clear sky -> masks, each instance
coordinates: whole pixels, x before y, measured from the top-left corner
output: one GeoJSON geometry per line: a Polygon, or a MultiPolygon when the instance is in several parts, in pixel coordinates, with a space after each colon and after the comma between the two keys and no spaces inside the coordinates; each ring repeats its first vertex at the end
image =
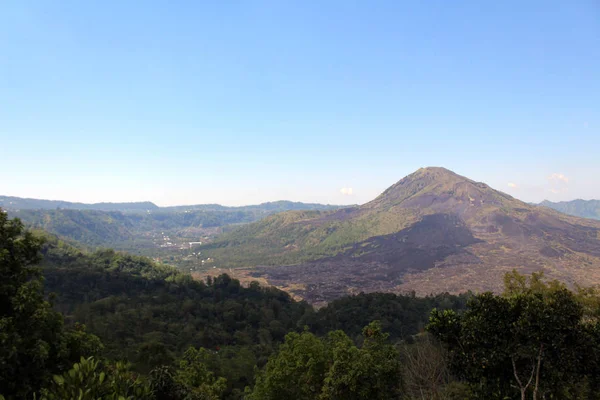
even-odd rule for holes
{"type": "Polygon", "coordinates": [[[423,166],[443,166],[528,201],[600,198],[600,4],[598,0],[424,1],[278,1],[59,1],[4,0],[0,2],[0,194],[86,202],[151,200],[160,205],[214,203],[236,205],[283,199],[340,204],[366,202],[407,174],[423,166]]]}

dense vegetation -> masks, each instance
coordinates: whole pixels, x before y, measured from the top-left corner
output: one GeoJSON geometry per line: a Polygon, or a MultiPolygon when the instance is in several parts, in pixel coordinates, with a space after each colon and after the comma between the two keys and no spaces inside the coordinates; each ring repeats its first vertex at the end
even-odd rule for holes
{"type": "Polygon", "coordinates": [[[297,399],[301,400],[324,399],[367,399],[382,400],[398,398],[401,393],[400,366],[398,350],[387,340],[387,334],[383,333],[379,324],[374,322],[364,328],[362,344],[360,348],[342,331],[331,332],[327,337],[320,339],[308,332],[288,334],[284,343],[275,356],[271,357],[264,370],[257,377],[256,385],[249,393],[248,399],[297,399]]]}
{"type": "Polygon", "coordinates": [[[161,233],[165,231],[194,228],[218,227],[230,224],[245,223],[255,221],[263,215],[249,211],[238,211],[234,212],[224,211],[157,212],[147,213],[129,213],[88,210],[55,209],[57,210],[23,210],[10,212],[11,216],[20,217],[29,227],[38,228],[92,247],[113,247],[133,249],[153,246],[151,237],[162,237],[161,233]]]}
{"type": "Polygon", "coordinates": [[[46,237],[43,266],[47,290],[55,292],[54,307],[67,315],[67,321],[86,324],[88,330],[102,338],[105,347],[102,355],[110,359],[126,359],[133,364],[135,370],[146,372],[157,366],[173,363],[189,346],[206,348],[207,364],[212,372],[228,379],[227,393],[233,396],[240,393],[253,379],[255,365],[261,366],[289,331],[301,331],[305,325],[313,332],[320,335],[340,328],[356,340],[360,340],[362,328],[374,320],[379,320],[393,340],[404,339],[422,330],[433,307],[457,309],[464,307],[465,297],[445,295],[423,298],[385,294],[363,294],[341,299],[317,311],[305,303],[293,301],[285,292],[252,284],[246,288],[226,275],[203,282],[198,282],[170,267],[153,263],[147,259],[107,250],[85,253],[53,237],[46,237]]]}
{"type": "Polygon", "coordinates": [[[285,201],[266,203],[260,205],[237,207],[227,207],[216,205],[208,205],[165,207],[160,208],[151,203],[108,203],[88,204],[46,201],[42,200],[0,197],[5,203],[10,200],[14,203],[8,211],[11,216],[19,218],[30,227],[41,229],[90,247],[112,247],[129,250],[137,250],[154,246],[152,238],[162,237],[165,232],[170,235],[189,236],[198,240],[198,233],[185,231],[191,229],[212,228],[253,222],[274,213],[290,210],[322,210],[338,208],[337,206],[289,202],[285,201]]]}
{"type": "Polygon", "coordinates": [[[43,263],[47,289],[56,293],[55,307],[65,313],[69,321],[84,323],[88,329],[101,337],[105,346],[103,355],[110,359],[125,359],[131,362],[136,370],[147,373],[155,367],[171,364],[190,347],[208,349],[206,355],[214,369],[227,378],[229,391],[242,390],[252,379],[255,365],[264,364],[276,343],[282,341],[286,333],[297,328],[298,321],[312,308],[306,304],[293,301],[286,293],[272,288],[263,288],[254,283],[247,288],[225,275],[205,282],[197,281],[171,267],[155,264],[147,259],[114,252],[109,250],[85,254],[55,239],[45,246],[43,263]]]}
{"type": "Polygon", "coordinates": [[[225,275],[201,283],[168,266],[153,263],[147,259],[107,250],[85,253],[52,236],[39,237],[25,231],[19,221],[0,213],[0,393],[7,399],[35,398],[49,399],[332,399],[543,399],[597,399],[600,386],[600,297],[595,289],[568,290],[557,282],[546,282],[537,273],[528,279],[515,273],[507,276],[505,293],[500,296],[489,293],[458,296],[442,295],[419,298],[413,295],[365,294],[342,298],[317,311],[305,303],[293,301],[285,292],[252,284],[247,288],[225,275]],[[47,291],[56,292],[49,297],[43,295],[42,271],[47,291]]]}
{"type": "Polygon", "coordinates": [[[376,320],[380,323],[383,331],[387,333],[392,341],[407,340],[424,330],[429,320],[429,314],[432,309],[451,310],[462,310],[466,308],[466,304],[470,294],[458,295],[441,294],[424,297],[417,297],[413,294],[403,295],[398,295],[390,293],[362,293],[354,296],[348,296],[335,300],[319,310],[309,318],[305,318],[304,322],[317,334],[324,335],[331,331],[342,330],[356,341],[360,340],[363,327],[376,320]]]}
{"type": "Polygon", "coordinates": [[[62,315],[52,309],[51,304],[43,298],[41,274],[39,270],[31,266],[39,260],[39,250],[40,242],[28,232],[24,232],[20,221],[7,219],[6,214],[0,210],[0,392],[10,398],[24,398],[49,380],[53,373],[59,372],[67,367],[84,353],[95,353],[100,345],[97,338],[86,334],[83,329],[68,330],[64,327],[62,315]]]}
{"type": "Polygon", "coordinates": [[[81,244],[91,246],[98,246],[109,245],[110,243],[127,242],[131,241],[134,237],[132,224],[125,215],[119,212],[108,212],[93,210],[81,210],[57,209],[55,210],[23,210],[16,212],[8,212],[12,216],[17,216],[25,223],[31,227],[53,233],[81,244]]]}
{"type": "Polygon", "coordinates": [[[485,292],[470,299],[467,310],[459,314],[452,310],[433,310],[428,330],[446,346],[449,355],[450,367],[455,376],[469,383],[474,393],[480,397],[499,399],[512,398],[595,399],[600,397],[600,321],[598,317],[598,292],[594,289],[579,289],[575,292],[567,290],[565,286],[555,281],[544,283],[541,274],[533,274],[529,280],[515,272],[506,276],[506,291],[502,297],[485,292]]]}

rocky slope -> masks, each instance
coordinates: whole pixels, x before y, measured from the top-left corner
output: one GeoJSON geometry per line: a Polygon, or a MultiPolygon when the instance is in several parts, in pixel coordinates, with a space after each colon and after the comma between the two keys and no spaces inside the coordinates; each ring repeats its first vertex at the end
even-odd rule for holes
{"type": "Polygon", "coordinates": [[[281,213],[227,234],[204,250],[215,257],[220,264],[247,268],[239,272],[262,278],[316,304],[344,294],[365,291],[414,291],[420,294],[448,291],[455,293],[468,290],[499,290],[502,285],[502,276],[513,269],[526,273],[543,270],[547,276],[572,284],[600,284],[600,222],[566,215],[547,208],[527,204],[482,183],[473,181],[443,168],[421,168],[396,183],[372,201],[361,206],[329,212],[318,211],[281,213]]]}

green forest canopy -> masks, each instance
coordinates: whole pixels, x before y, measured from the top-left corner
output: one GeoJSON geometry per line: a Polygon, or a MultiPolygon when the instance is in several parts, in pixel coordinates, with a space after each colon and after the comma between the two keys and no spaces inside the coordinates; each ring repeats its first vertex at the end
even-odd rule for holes
{"type": "Polygon", "coordinates": [[[412,295],[366,294],[344,297],[317,311],[274,288],[264,288],[254,283],[247,287],[225,275],[202,282],[171,268],[142,258],[108,250],[91,253],[82,252],[52,236],[38,237],[26,231],[20,222],[0,212],[0,391],[7,399],[30,398],[35,393],[45,399],[76,398],[83,392],[87,398],[194,399],[268,399],[311,398],[325,399],[430,398],[435,399],[496,398],[500,399],[535,398],[595,399],[600,387],[600,329],[598,323],[600,299],[595,288],[570,291],[557,282],[545,282],[542,276],[523,277],[515,273],[507,276],[506,293],[453,296],[446,294],[421,298],[412,295]]]}

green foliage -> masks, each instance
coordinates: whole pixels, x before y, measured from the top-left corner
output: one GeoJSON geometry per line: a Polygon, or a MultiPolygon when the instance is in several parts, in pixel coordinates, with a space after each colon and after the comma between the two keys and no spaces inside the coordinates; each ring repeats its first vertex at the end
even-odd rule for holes
{"type": "Polygon", "coordinates": [[[532,294],[532,293],[539,294],[543,296],[553,292],[566,289],[566,286],[557,280],[545,281],[543,272],[535,272],[528,276],[520,274],[515,270],[511,272],[504,275],[504,285],[505,289],[503,295],[507,297],[515,296],[527,293],[532,294]]]}
{"type": "Polygon", "coordinates": [[[133,227],[124,214],[117,212],[107,212],[92,210],[72,210],[57,209],[53,210],[23,210],[16,212],[11,212],[11,215],[21,218],[28,226],[44,230],[81,243],[92,246],[99,246],[133,239],[133,227]]]}
{"type": "Polygon", "coordinates": [[[213,374],[208,368],[206,364],[208,357],[208,351],[202,348],[198,349],[190,347],[184,354],[179,364],[179,369],[177,379],[181,384],[188,388],[197,397],[209,400],[216,400],[220,399],[226,388],[226,379],[221,377],[215,378],[213,374]]]}
{"type": "MultiPolygon", "coordinates": [[[[433,399],[437,400],[486,398],[495,399],[597,399],[600,392],[600,297],[596,288],[577,288],[573,293],[557,282],[544,280],[541,274],[524,277],[515,272],[506,275],[504,296],[485,294],[454,296],[446,294],[418,298],[413,295],[363,294],[342,298],[317,311],[305,303],[295,301],[278,289],[262,288],[255,283],[245,287],[225,274],[202,283],[172,268],[145,259],[106,249],[86,254],[51,236],[44,245],[38,237],[26,232],[18,220],[9,220],[0,212],[0,382],[0,391],[8,400],[30,398],[36,392],[43,399],[154,399],[159,400],[274,399],[433,399]],[[44,299],[40,270],[32,266],[39,261],[39,249],[44,256],[41,266],[54,304],[44,299]],[[428,334],[422,333],[430,308],[436,308],[429,317],[428,334]],[[64,329],[62,317],[53,307],[65,313],[69,330],[64,329]]],[[[274,218],[267,223],[289,223],[274,218]]]]}
{"type": "Polygon", "coordinates": [[[63,400],[68,399],[87,400],[139,400],[216,400],[221,399],[226,388],[225,378],[215,378],[204,363],[203,349],[197,350],[191,347],[180,361],[178,370],[174,370],[167,366],[158,367],[151,371],[147,379],[131,371],[130,364],[122,362],[103,364],[91,357],[83,358],[68,371],[60,375],[55,375],[50,385],[42,390],[38,398],[42,400],[63,400]]]}
{"type": "Polygon", "coordinates": [[[272,400],[287,399],[310,400],[317,398],[321,391],[327,368],[328,358],[328,351],[325,343],[310,332],[306,331],[302,333],[289,333],[276,355],[270,358],[263,372],[257,376],[255,388],[249,398],[255,400],[272,400]]]}
{"type": "Polygon", "coordinates": [[[307,313],[300,324],[310,326],[313,332],[322,335],[334,330],[342,330],[356,341],[360,339],[363,327],[375,320],[380,321],[383,330],[389,334],[391,340],[407,339],[416,334],[423,331],[429,320],[430,311],[434,308],[460,310],[464,309],[470,294],[459,295],[441,294],[424,297],[417,297],[413,294],[403,295],[398,295],[390,293],[363,293],[356,295],[343,297],[333,301],[313,314],[307,313]]]}
{"type": "Polygon", "coordinates": [[[401,371],[399,361],[399,355],[395,347],[388,343],[388,335],[382,332],[380,323],[376,321],[371,323],[363,329],[364,342],[360,349],[353,345],[349,339],[341,331],[335,332],[330,336],[332,352],[332,361],[331,366],[325,378],[320,399],[327,400],[366,400],[371,399],[378,400],[399,399],[401,392],[401,371]]]}
{"type": "Polygon", "coordinates": [[[284,343],[276,354],[270,358],[265,368],[257,377],[254,389],[248,391],[248,398],[257,400],[302,399],[310,400],[315,399],[331,400],[344,399],[389,399],[400,398],[400,366],[396,349],[387,342],[387,334],[382,333],[379,322],[373,322],[363,329],[364,340],[361,348],[356,347],[350,338],[340,331],[331,332],[327,338],[319,338],[308,332],[288,334],[284,343]]]}
{"type": "Polygon", "coordinates": [[[39,259],[41,241],[25,230],[18,219],[9,220],[4,212],[0,211],[0,392],[8,398],[24,398],[40,388],[43,383],[55,372],[83,353],[97,351],[100,346],[97,337],[86,334],[83,328],[70,332],[64,331],[62,315],[52,309],[52,305],[44,299],[41,274],[39,269],[33,266],[39,259]]]}
{"type": "Polygon", "coordinates": [[[41,392],[41,400],[136,400],[155,399],[148,383],[130,373],[128,364],[118,363],[103,368],[98,361],[91,357],[87,358],[82,358],[69,371],[61,375],[54,375],[52,384],[41,392]]]}
{"type": "Polygon", "coordinates": [[[175,373],[171,367],[167,366],[161,366],[152,370],[149,375],[150,377],[150,385],[157,400],[178,400],[185,396],[185,389],[175,380],[175,373]]]}
{"type": "Polygon", "coordinates": [[[146,258],[133,256],[109,250],[85,253],[75,249],[54,238],[43,249],[44,259],[42,263],[47,289],[55,292],[55,307],[67,315],[67,321],[77,321],[85,325],[87,329],[102,338],[104,348],[101,354],[110,359],[125,359],[132,362],[134,370],[145,374],[162,365],[172,365],[190,347],[208,349],[206,365],[215,376],[221,376],[227,379],[226,397],[240,398],[245,387],[253,384],[254,366],[264,366],[268,357],[287,332],[297,329],[299,321],[313,309],[305,303],[293,301],[286,293],[273,288],[263,288],[256,284],[244,288],[239,282],[225,275],[203,282],[197,281],[171,267],[154,263],[146,258]]]}
{"type": "Polygon", "coordinates": [[[595,372],[598,364],[597,357],[592,350],[598,343],[591,332],[596,328],[587,324],[583,317],[583,310],[573,293],[562,287],[543,283],[540,276],[534,276],[527,281],[512,273],[507,278],[507,295],[503,297],[487,293],[475,296],[468,302],[468,308],[462,315],[450,310],[432,312],[428,330],[448,347],[453,374],[470,383],[473,390],[490,398],[513,398],[519,394],[523,396],[530,394],[538,398],[572,398],[583,382],[595,381],[595,372]]]}
{"type": "Polygon", "coordinates": [[[337,300],[316,312],[308,304],[295,302],[285,293],[272,288],[263,288],[255,284],[243,288],[237,281],[225,276],[198,282],[170,267],[154,263],[147,259],[109,250],[85,253],[73,248],[56,238],[50,238],[43,249],[44,259],[43,264],[47,288],[56,293],[55,306],[67,315],[67,320],[83,322],[90,331],[102,338],[104,345],[103,356],[112,359],[128,359],[135,370],[145,374],[163,365],[173,365],[189,346],[206,349],[203,362],[214,376],[226,378],[227,386],[224,396],[228,398],[241,398],[244,387],[254,385],[254,369],[265,365],[268,358],[287,333],[306,325],[317,335],[325,335],[330,331],[340,329],[348,333],[355,342],[362,343],[362,328],[377,318],[393,340],[406,339],[423,330],[432,307],[462,309],[468,296],[441,295],[418,298],[413,295],[373,294],[362,294],[337,300]]]}

